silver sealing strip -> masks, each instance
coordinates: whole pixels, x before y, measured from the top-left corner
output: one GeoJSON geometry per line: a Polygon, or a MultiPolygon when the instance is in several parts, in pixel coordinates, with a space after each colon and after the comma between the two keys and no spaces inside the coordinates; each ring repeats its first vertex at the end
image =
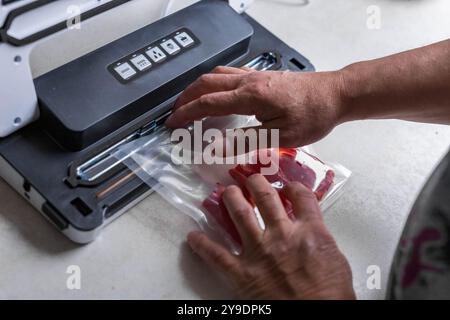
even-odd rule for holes
{"type": "Polygon", "coordinates": [[[122,146],[154,132],[156,128],[162,125],[167,117],[170,115],[171,111],[168,112],[155,119],[112,146],[80,165],[76,169],[76,179],[79,184],[91,184],[96,181],[107,175],[108,172],[118,166],[124,159],[117,159],[114,155],[122,146]]]}

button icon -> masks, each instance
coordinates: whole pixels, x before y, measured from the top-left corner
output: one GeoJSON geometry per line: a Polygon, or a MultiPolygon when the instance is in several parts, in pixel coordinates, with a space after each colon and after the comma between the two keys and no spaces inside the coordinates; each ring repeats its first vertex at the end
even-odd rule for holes
{"type": "Polygon", "coordinates": [[[182,32],[182,33],[176,35],[175,38],[180,45],[184,47],[187,47],[193,44],[194,42],[194,41],[186,32],[182,32]]]}
{"type": "Polygon", "coordinates": [[[143,55],[141,54],[135,57],[130,60],[133,64],[138,70],[142,71],[146,69],[151,67],[152,66],[151,62],[143,55]]]}
{"type": "Polygon", "coordinates": [[[166,41],[161,43],[161,46],[168,54],[173,55],[177,54],[180,50],[180,47],[176,44],[174,40],[170,39],[166,41]]]}
{"type": "Polygon", "coordinates": [[[137,72],[127,63],[126,62],[122,64],[114,68],[114,69],[119,75],[122,79],[127,80],[134,76],[137,72]]]}
{"type": "Polygon", "coordinates": [[[167,57],[159,47],[153,47],[146,51],[146,54],[156,63],[162,62],[162,61],[166,59],[166,57],[167,57]]]}

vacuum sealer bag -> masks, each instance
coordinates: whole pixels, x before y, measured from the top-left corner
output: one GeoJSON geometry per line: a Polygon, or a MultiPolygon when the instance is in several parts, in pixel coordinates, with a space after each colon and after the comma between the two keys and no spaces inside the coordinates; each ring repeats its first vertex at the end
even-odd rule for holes
{"type": "MultiPolygon", "coordinates": [[[[319,201],[322,210],[327,209],[338,197],[343,186],[351,174],[349,170],[338,164],[323,162],[313,155],[309,147],[290,149],[269,149],[253,151],[245,155],[245,162],[240,158],[239,165],[234,161],[224,162],[232,164],[205,164],[194,160],[187,163],[177,156],[186,152],[190,152],[190,159],[196,158],[192,150],[180,149],[179,145],[171,142],[172,132],[166,129],[161,128],[152,134],[131,142],[122,147],[115,155],[119,159],[132,171],[165,199],[179,210],[193,218],[205,232],[217,240],[224,242],[235,253],[239,252],[241,240],[234,224],[222,202],[221,196],[227,185],[235,184],[241,187],[248,201],[252,204],[252,200],[246,191],[244,184],[246,178],[255,173],[263,173],[275,189],[280,190],[290,181],[299,181],[312,190],[319,201]],[[277,164],[277,170],[270,174],[264,174],[262,169],[276,160],[277,164]],[[264,164],[259,160],[263,151],[266,158],[264,164]]],[[[240,128],[254,125],[256,121],[253,117],[241,116],[228,116],[230,117],[210,118],[206,119],[202,122],[203,128],[217,128],[224,132],[228,129],[240,128]]],[[[293,218],[291,203],[280,194],[288,215],[293,218]]],[[[262,228],[264,228],[264,222],[255,207],[255,212],[262,228]]],[[[191,132],[195,131],[190,127],[191,132]]]]}

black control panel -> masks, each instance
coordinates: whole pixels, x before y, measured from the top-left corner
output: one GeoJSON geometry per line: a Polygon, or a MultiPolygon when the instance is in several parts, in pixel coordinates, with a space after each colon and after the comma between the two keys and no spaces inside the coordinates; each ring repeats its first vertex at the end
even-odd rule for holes
{"type": "Polygon", "coordinates": [[[116,79],[125,84],[148,72],[155,70],[161,65],[170,61],[170,60],[199,45],[200,41],[188,28],[181,28],[175,32],[148,45],[128,55],[108,66],[108,69],[116,79]]]}

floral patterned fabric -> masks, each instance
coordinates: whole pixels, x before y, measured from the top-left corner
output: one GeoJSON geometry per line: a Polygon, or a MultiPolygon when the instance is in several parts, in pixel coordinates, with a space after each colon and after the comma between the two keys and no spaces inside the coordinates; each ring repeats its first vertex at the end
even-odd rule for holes
{"type": "Polygon", "coordinates": [[[450,299],[450,152],[444,159],[432,175],[419,196],[408,219],[397,249],[391,272],[390,287],[388,291],[388,298],[393,299],[450,299]]]}

